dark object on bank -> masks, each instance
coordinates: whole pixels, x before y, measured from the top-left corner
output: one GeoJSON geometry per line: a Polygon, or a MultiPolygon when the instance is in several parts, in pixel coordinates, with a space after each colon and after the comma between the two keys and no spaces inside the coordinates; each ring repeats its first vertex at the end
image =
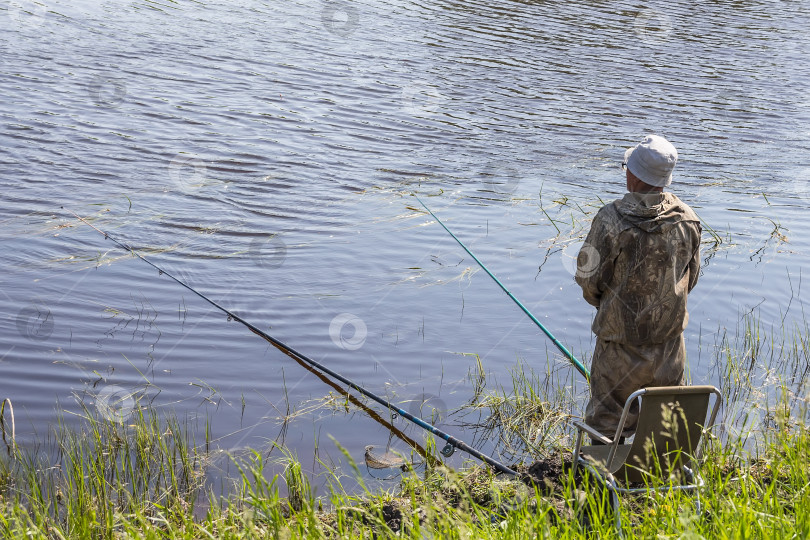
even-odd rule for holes
{"type": "Polygon", "coordinates": [[[521,476],[521,480],[528,486],[538,488],[541,493],[549,494],[556,491],[561,491],[563,479],[572,466],[572,458],[570,452],[563,455],[557,454],[531,463],[526,470],[521,476]]]}
{"type": "Polygon", "coordinates": [[[719,390],[713,386],[676,386],[641,389],[631,394],[626,402],[613,441],[582,422],[574,421],[578,434],[574,455],[574,467],[581,466],[589,470],[609,490],[617,529],[621,534],[621,524],[617,493],[635,493],[673,490],[696,491],[695,503],[700,513],[699,488],[704,487],[704,481],[693,469],[702,433],[712,427],[722,400],[719,390]],[[631,406],[640,397],[641,401],[635,437],[631,444],[620,444],[619,439],[631,406]],[[581,446],[584,433],[601,441],[604,445],[581,446]],[[716,398],[707,423],[706,418],[712,393],[716,398]],[[634,483],[641,483],[644,487],[629,487],[634,483]]]}

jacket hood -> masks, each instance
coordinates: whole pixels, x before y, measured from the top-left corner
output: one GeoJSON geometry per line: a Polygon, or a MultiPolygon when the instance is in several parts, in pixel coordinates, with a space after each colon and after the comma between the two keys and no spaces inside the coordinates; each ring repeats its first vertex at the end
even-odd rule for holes
{"type": "Polygon", "coordinates": [[[656,232],[662,229],[667,228],[683,221],[689,221],[700,222],[693,210],[672,193],[664,192],[649,193],[629,192],[621,199],[614,202],[615,207],[619,214],[634,226],[648,232],[656,232]]]}

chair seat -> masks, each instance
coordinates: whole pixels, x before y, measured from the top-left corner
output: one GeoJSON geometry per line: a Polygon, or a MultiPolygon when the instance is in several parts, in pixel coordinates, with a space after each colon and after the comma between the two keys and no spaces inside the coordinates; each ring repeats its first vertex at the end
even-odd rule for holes
{"type": "Polygon", "coordinates": [[[608,468],[607,463],[608,455],[612,447],[611,445],[601,445],[585,446],[581,447],[580,452],[581,457],[592,463],[597,469],[604,470],[612,474],[616,472],[625,462],[633,444],[623,444],[618,446],[613,461],[613,467],[608,468]]]}
{"type": "MultiPolygon", "coordinates": [[[[627,462],[631,453],[633,444],[617,445],[616,452],[611,467],[607,467],[607,459],[612,446],[606,445],[585,446],[580,449],[580,459],[585,461],[601,474],[610,473],[620,485],[629,486],[643,483],[652,479],[652,473],[648,467],[640,467],[627,462]]],[[[674,471],[670,474],[680,475],[680,471],[674,471]]]]}

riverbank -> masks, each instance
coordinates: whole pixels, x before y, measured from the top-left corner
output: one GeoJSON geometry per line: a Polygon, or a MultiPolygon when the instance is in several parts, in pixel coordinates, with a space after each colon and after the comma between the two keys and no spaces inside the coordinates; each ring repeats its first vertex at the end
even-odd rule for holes
{"type": "MultiPolygon", "coordinates": [[[[570,447],[557,441],[544,447],[545,458],[514,464],[527,475],[519,479],[503,477],[471,461],[455,472],[438,463],[440,454],[430,438],[426,439],[426,449],[437,461],[399,471],[387,490],[367,488],[362,467],[345,454],[350,470],[330,470],[324,483],[329,487],[317,496],[301,463],[286,449],[275,445],[272,458],[260,451],[229,457],[239,472],[230,479],[226,494],[215,494],[206,477],[214,456],[208,441],[194,441],[183,422],[144,407],[123,423],[87,411],[86,428],[78,431],[59,426],[37,450],[20,450],[10,442],[0,458],[0,533],[7,538],[204,538],[363,538],[395,536],[413,538],[524,538],[533,537],[580,538],[616,535],[607,495],[570,469],[570,447]],[[349,492],[343,485],[358,484],[360,489],[349,492]],[[269,469],[284,471],[270,476],[269,469]]],[[[689,495],[680,493],[622,498],[621,509],[624,533],[639,537],[784,538],[810,536],[810,467],[810,433],[804,420],[805,410],[793,415],[786,397],[770,409],[752,450],[743,431],[735,431],[723,441],[715,436],[706,437],[700,471],[706,481],[699,512],[689,495]]],[[[538,420],[552,404],[539,393],[525,394],[535,386],[518,386],[513,394],[483,393],[478,401],[488,408],[487,418],[498,418],[491,412],[510,407],[511,416],[538,420]]],[[[523,420],[519,425],[491,426],[501,433],[532,429],[523,420]]]]}

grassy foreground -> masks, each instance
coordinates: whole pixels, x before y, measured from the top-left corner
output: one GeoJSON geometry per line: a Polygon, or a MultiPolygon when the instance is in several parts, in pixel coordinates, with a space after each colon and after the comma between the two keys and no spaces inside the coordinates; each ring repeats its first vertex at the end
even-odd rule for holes
{"type": "MultiPolygon", "coordinates": [[[[577,399],[556,370],[538,375],[518,365],[508,386],[489,390],[481,362],[469,376],[474,385],[473,396],[457,415],[484,438],[497,442],[499,454],[515,462],[541,460],[519,466],[534,478],[534,483],[497,475],[473,462],[456,472],[442,466],[432,439],[426,438],[425,450],[437,458],[417,470],[404,471],[389,493],[365,489],[361,472],[348,456],[353,482],[326,467],[326,493],[316,498],[307,474],[289,452],[280,447],[283,458],[270,463],[262,452],[233,458],[239,472],[225,496],[214,495],[205,477],[212,460],[207,441],[197,445],[184,423],[148,408],[137,408],[126,424],[89,413],[80,432],[57,426],[39,449],[20,450],[8,438],[7,423],[0,447],[0,536],[7,538],[382,538],[589,538],[618,537],[606,493],[564,465],[572,443],[567,425],[577,399]],[[361,486],[347,493],[346,484],[361,486]],[[270,476],[268,467],[283,474],[270,476]]],[[[621,498],[623,535],[641,538],[810,538],[810,431],[808,427],[808,379],[810,375],[810,326],[764,332],[756,318],[747,318],[735,334],[716,333],[712,369],[722,384],[725,407],[719,428],[705,438],[699,469],[706,483],[699,512],[690,496],[679,492],[621,498]]]]}
{"type": "MultiPolygon", "coordinates": [[[[177,421],[141,411],[128,426],[91,417],[86,430],[79,434],[59,427],[54,432],[52,451],[36,454],[3,451],[0,461],[0,535],[11,538],[241,538],[402,537],[425,538],[516,538],[539,537],[568,538],[615,536],[611,511],[604,494],[548,460],[549,478],[532,485],[495,475],[476,465],[456,473],[440,466],[404,472],[397,488],[391,493],[346,494],[336,476],[329,478],[328,496],[315,499],[300,465],[287,454],[284,475],[266,480],[261,453],[237,462],[241,472],[234,493],[226,499],[216,498],[203,487],[205,456],[177,421]]],[[[722,445],[715,439],[708,444],[701,471],[707,483],[699,514],[689,496],[679,493],[621,499],[625,535],[635,537],[810,538],[810,437],[806,425],[792,425],[788,415],[777,416],[762,438],[758,459],[739,459],[733,442],[722,445]]]]}

